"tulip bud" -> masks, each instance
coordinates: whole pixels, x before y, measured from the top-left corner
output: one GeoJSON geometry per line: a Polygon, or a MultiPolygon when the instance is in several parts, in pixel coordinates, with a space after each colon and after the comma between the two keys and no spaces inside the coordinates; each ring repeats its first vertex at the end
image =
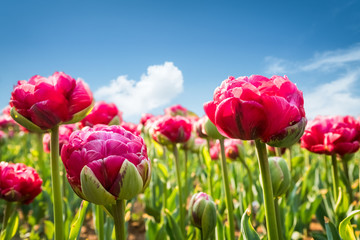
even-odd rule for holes
{"type": "Polygon", "coordinates": [[[287,191],[290,186],[291,182],[291,177],[289,169],[286,162],[284,158],[278,157],[271,157],[267,160],[269,161],[269,165],[271,177],[273,192],[273,196],[275,197],[279,197],[287,191]]]}
{"type": "Polygon", "coordinates": [[[200,192],[192,196],[189,206],[189,211],[191,222],[194,226],[202,230],[203,239],[207,239],[211,237],[214,232],[216,225],[217,217],[216,212],[216,208],[215,204],[209,196],[206,193],[200,192]]]}

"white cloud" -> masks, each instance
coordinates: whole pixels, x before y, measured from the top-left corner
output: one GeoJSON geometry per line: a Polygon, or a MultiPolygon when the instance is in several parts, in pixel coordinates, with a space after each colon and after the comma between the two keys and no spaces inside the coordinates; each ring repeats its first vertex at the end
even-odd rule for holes
{"type": "Polygon", "coordinates": [[[309,91],[304,91],[305,109],[308,118],[311,119],[318,115],[351,115],[356,116],[360,115],[360,97],[355,94],[360,92],[360,43],[346,49],[340,49],[316,54],[311,58],[302,62],[295,62],[274,57],[266,57],[265,60],[267,64],[266,73],[271,74],[287,74],[296,75],[298,79],[305,79],[311,75],[314,81],[307,83],[312,85],[309,91]],[[329,80],[324,83],[324,79],[329,80]]]}
{"type": "Polygon", "coordinates": [[[111,81],[110,85],[102,87],[95,92],[95,96],[96,100],[103,100],[115,103],[123,113],[126,120],[129,117],[139,116],[143,113],[149,112],[151,110],[169,103],[174,98],[183,91],[183,79],[182,72],[171,62],[166,62],[162,65],[155,65],[147,67],[147,73],[142,75],[139,81],[131,80],[125,75],[120,76],[116,79],[111,81]]]}
{"type": "Polygon", "coordinates": [[[305,108],[308,119],[312,119],[318,115],[351,115],[356,116],[360,114],[360,96],[355,96],[351,93],[351,89],[355,87],[360,85],[360,70],[349,73],[340,78],[328,83],[319,86],[313,91],[304,95],[305,103],[305,108]]]}

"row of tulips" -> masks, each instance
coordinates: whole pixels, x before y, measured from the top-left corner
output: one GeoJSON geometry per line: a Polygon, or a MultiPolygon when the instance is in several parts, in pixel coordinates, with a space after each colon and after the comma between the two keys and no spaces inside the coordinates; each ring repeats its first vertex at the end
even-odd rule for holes
{"type": "Polygon", "coordinates": [[[215,90],[213,100],[204,104],[205,117],[200,118],[190,111],[179,105],[166,108],[163,116],[144,114],[138,125],[122,121],[122,114],[114,104],[94,101],[91,91],[85,83],[58,71],[49,77],[34,76],[28,81],[19,81],[12,92],[10,105],[0,118],[0,125],[3,129],[2,137],[0,176],[0,197],[5,200],[1,238],[8,239],[21,235],[16,231],[19,224],[18,212],[26,213],[23,225],[43,225],[42,230],[30,230],[31,239],[38,237],[61,239],[77,239],[88,208],[88,202],[93,204],[93,217],[98,239],[126,239],[126,214],[134,215],[134,203],[141,203],[146,214],[140,214],[140,219],[146,218],[146,239],[257,239],[261,236],[271,240],[301,238],[308,235],[316,239],[356,239],[352,226],[357,221],[356,214],[358,194],[356,190],[359,168],[353,155],[358,151],[360,138],[360,122],[352,117],[318,117],[307,124],[302,93],[287,77],[274,76],[270,78],[256,75],[248,77],[228,78],[215,90]],[[321,227],[318,231],[311,230],[311,223],[316,220],[321,227]],[[11,202],[21,203],[16,212],[11,202]],[[38,213],[49,207],[54,207],[43,214],[38,213]],[[9,162],[24,162],[32,168],[20,163],[13,164],[9,162]],[[331,163],[329,167],[327,155],[331,155],[331,163]],[[341,160],[342,169],[336,164],[341,160]],[[277,156],[268,158],[268,153],[277,156]],[[50,164],[46,161],[50,154],[50,164]],[[41,197],[35,198],[42,191],[41,197]]]}

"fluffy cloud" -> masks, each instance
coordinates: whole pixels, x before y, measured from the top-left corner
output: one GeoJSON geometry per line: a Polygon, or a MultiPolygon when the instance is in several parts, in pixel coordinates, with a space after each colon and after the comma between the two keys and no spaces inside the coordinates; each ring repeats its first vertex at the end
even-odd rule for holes
{"type": "Polygon", "coordinates": [[[312,87],[310,91],[304,91],[305,105],[306,114],[310,120],[317,115],[351,115],[356,116],[360,115],[360,98],[358,95],[360,91],[360,71],[359,67],[360,61],[360,43],[347,49],[340,49],[316,54],[311,58],[302,62],[295,62],[274,57],[268,57],[264,59],[267,63],[266,73],[271,74],[289,74],[296,75],[298,79],[305,79],[309,74],[316,79],[320,79],[323,81],[314,81],[310,83],[312,87]],[[329,80],[325,83],[323,79],[329,80]]]}
{"type": "Polygon", "coordinates": [[[167,104],[175,97],[183,91],[183,79],[182,72],[171,62],[166,62],[162,65],[155,65],[147,67],[147,73],[142,75],[139,81],[131,80],[125,75],[120,76],[116,79],[111,81],[110,85],[99,88],[95,93],[95,98],[98,100],[104,100],[108,102],[114,102],[124,114],[125,120],[128,117],[137,117],[144,113],[156,108],[167,104]]]}

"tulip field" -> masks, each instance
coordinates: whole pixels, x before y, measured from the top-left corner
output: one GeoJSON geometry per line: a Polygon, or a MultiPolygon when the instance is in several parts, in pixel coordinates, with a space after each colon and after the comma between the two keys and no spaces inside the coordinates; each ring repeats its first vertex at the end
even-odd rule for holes
{"type": "Polygon", "coordinates": [[[19,81],[14,87],[9,104],[0,115],[0,240],[21,239],[97,239],[101,240],[116,239],[180,240],[191,239],[232,240],[236,239],[247,240],[265,239],[270,240],[308,239],[323,240],[358,240],[360,235],[360,152],[360,119],[352,116],[320,116],[307,120],[302,92],[287,77],[275,76],[268,78],[258,75],[225,79],[209,96],[209,102],[203,103],[205,116],[199,116],[180,104],[166,107],[159,117],[145,112],[137,123],[126,122],[115,104],[95,100],[87,84],[59,71],[48,77],[35,76],[27,81],[19,81]]]}

